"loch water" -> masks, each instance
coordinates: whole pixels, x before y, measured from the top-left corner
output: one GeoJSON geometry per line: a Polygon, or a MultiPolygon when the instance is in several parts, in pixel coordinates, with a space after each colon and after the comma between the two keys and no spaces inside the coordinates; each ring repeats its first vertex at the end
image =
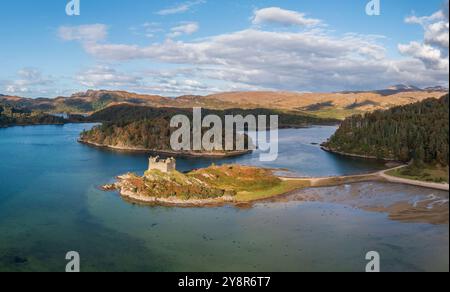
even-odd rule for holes
{"type": "MultiPolygon", "coordinates": [[[[68,251],[77,251],[81,255],[81,271],[365,271],[367,251],[377,250],[382,256],[382,269],[386,271],[449,271],[449,226],[419,223],[404,223],[390,220],[387,214],[372,212],[328,202],[301,202],[291,201],[258,203],[253,208],[241,209],[228,206],[212,208],[185,208],[140,206],[124,202],[117,193],[99,191],[99,186],[114,181],[115,176],[131,171],[141,174],[147,167],[147,155],[120,153],[92,148],[76,142],[81,130],[91,128],[91,124],[70,124],[62,126],[13,127],[0,130],[0,271],[64,271],[66,264],[65,256],[68,251]]],[[[244,156],[222,160],[202,159],[178,159],[178,168],[183,171],[208,166],[212,163],[234,163],[286,169],[297,176],[331,176],[375,171],[385,167],[380,163],[341,157],[322,151],[318,145],[332,135],[336,128],[329,126],[281,130],[279,134],[280,156],[274,163],[260,163],[258,152],[244,156]]],[[[383,192],[401,192],[405,195],[449,195],[425,189],[410,187],[398,188],[385,183],[383,192]]]]}

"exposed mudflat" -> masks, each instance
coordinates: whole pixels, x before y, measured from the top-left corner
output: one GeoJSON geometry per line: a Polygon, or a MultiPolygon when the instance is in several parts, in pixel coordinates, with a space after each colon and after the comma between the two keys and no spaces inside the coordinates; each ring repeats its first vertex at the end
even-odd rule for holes
{"type": "Polygon", "coordinates": [[[436,224],[449,224],[449,193],[444,191],[426,189],[398,184],[375,182],[365,182],[332,187],[312,188],[297,191],[285,196],[275,198],[271,201],[295,201],[314,202],[337,203],[369,211],[380,212],[388,214],[389,218],[393,220],[408,222],[414,222],[436,224]]]}

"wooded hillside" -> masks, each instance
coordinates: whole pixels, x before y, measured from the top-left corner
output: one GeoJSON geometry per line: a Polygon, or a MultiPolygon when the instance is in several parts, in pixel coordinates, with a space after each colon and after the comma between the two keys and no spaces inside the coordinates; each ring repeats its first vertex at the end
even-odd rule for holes
{"type": "Polygon", "coordinates": [[[377,111],[363,115],[357,115],[346,119],[333,137],[324,145],[332,150],[352,154],[371,156],[382,158],[396,159],[406,162],[413,160],[417,163],[421,162],[448,165],[449,161],[449,98],[448,94],[439,99],[428,99],[418,103],[397,107],[384,111],[377,111]]]}

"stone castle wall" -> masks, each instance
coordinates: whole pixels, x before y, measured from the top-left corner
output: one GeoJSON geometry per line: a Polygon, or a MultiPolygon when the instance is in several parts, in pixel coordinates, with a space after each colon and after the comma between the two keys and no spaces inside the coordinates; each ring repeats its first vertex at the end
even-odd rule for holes
{"type": "Polygon", "coordinates": [[[165,160],[160,160],[159,157],[151,157],[149,160],[149,170],[158,170],[165,173],[168,173],[176,170],[176,161],[174,158],[170,158],[165,160]]]}

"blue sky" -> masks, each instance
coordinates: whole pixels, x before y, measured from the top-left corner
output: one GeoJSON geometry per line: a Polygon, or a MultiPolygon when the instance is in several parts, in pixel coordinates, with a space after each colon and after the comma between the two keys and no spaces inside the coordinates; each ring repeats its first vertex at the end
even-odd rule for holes
{"type": "Polygon", "coordinates": [[[331,91],[381,88],[396,83],[409,83],[421,86],[441,85],[448,86],[448,2],[441,0],[381,0],[381,16],[368,16],[364,10],[368,0],[282,0],[192,0],[188,1],[120,0],[81,0],[81,16],[67,16],[64,9],[69,0],[32,0],[10,1],[0,1],[0,34],[2,38],[0,49],[0,93],[30,97],[65,95],[89,89],[118,89],[171,96],[187,94],[207,94],[222,91],[250,90],[331,91]]]}

